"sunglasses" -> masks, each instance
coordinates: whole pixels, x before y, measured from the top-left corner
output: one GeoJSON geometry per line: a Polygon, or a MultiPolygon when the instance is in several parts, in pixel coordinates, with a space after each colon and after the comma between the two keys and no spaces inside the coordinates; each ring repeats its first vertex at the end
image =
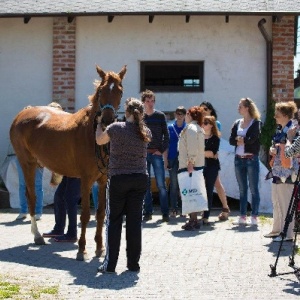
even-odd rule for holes
{"type": "Polygon", "coordinates": [[[184,113],[176,113],[176,115],[180,116],[184,116],[184,113]]]}
{"type": "Polygon", "coordinates": [[[203,111],[207,111],[210,110],[206,107],[201,107],[205,110],[203,111]]]}
{"type": "Polygon", "coordinates": [[[205,120],[203,124],[206,126],[207,125],[212,125],[210,122],[206,121],[205,120]]]}

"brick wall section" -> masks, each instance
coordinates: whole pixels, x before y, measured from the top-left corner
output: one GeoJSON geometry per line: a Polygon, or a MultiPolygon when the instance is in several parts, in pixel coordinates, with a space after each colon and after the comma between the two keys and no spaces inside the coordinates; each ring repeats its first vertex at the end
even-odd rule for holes
{"type": "Polygon", "coordinates": [[[69,24],[66,17],[55,17],[53,20],[53,68],[52,66],[53,74],[53,100],[61,104],[66,111],[74,112],[75,108],[75,67],[76,59],[75,55],[76,47],[76,18],[69,24]]]}
{"type": "Polygon", "coordinates": [[[273,22],[272,27],[273,55],[273,73],[272,84],[273,82],[272,92],[273,100],[277,102],[280,101],[289,101],[294,99],[294,16],[284,16],[280,22],[273,22]]]}

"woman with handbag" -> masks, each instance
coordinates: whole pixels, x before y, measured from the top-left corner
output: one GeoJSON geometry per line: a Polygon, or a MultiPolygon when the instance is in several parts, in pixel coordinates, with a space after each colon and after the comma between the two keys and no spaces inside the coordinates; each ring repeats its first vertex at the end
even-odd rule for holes
{"type": "MultiPolygon", "coordinates": [[[[203,169],[205,163],[204,148],[204,131],[201,126],[203,122],[203,109],[198,106],[194,106],[189,108],[186,114],[185,119],[187,125],[181,132],[178,146],[179,154],[179,166],[178,175],[179,185],[181,185],[181,177],[179,173],[188,172],[191,176],[194,171],[203,169]]],[[[182,226],[182,229],[187,230],[192,230],[199,229],[200,225],[197,219],[197,214],[200,210],[198,211],[194,211],[190,213],[190,219],[186,224],[182,226]]],[[[184,207],[184,199],[182,204],[184,207]]],[[[183,192],[181,189],[181,193],[183,192]]]]}
{"type": "MultiPolygon", "coordinates": [[[[290,201],[290,197],[292,194],[295,180],[296,180],[298,168],[298,162],[296,157],[290,158],[285,157],[285,147],[287,140],[287,138],[294,129],[293,123],[292,121],[294,114],[297,110],[296,104],[292,101],[287,102],[279,102],[275,104],[275,112],[274,117],[278,126],[277,130],[273,138],[270,150],[270,154],[272,158],[270,163],[272,168],[272,192],[273,214],[273,226],[271,232],[263,236],[269,238],[274,238],[273,241],[278,242],[282,241],[280,234],[284,230],[285,219],[288,209],[290,201]]],[[[284,241],[293,241],[293,236],[294,220],[292,220],[288,228],[284,241]]]]}
{"type": "Polygon", "coordinates": [[[205,132],[205,167],[203,173],[205,180],[205,184],[207,193],[208,205],[208,210],[204,211],[203,218],[203,225],[209,225],[209,218],[213,200],[213,192],[215,183],[217,179],[220,168],[220,163],[217,154],[219,150],[220,140],[220,133],[218,129],[215,117],[211,116],[205,116],[202,126],[205,132]]]}

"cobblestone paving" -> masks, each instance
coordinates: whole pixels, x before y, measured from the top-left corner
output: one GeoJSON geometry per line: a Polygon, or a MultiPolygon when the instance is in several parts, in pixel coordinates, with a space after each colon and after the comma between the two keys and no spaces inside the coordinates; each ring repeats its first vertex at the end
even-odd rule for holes
{"type": "MultiPolygon", "coordinates": [[[[212,226],[206,226],[195,232],[188,232],[180,229],[186,219],[182,218],[171,219],[170,223],[161,223],[161,217],[157,212],[152,220],[143,225],[143,250],[141,260],[141,272],[136,274],[126,271],[125,242],[125,232],[123,228],[122,241],[116,275],[96,273],[100,260],[94,257],[95,244],[93,239],[95,232],[95,221],[92,215],[87,232],[87,248],[90,259],[84,262],[76,261],[77,244],[57,243],[50,239],[46,239],[46,246],[35,246],[31,232],[29,218],[22,221],[14,221],[19,211],[12,209],[0,210],[0,230],[1,234],[0,253],[0,275],[22,278],[41,285],[50,286],[59,285],[59,293],[52,299],[250,299],[300,299],[300,284],[295,274],[282,274],[294,270],[288,266],[292,243],[284,242],[277,267],[278,277],[269,278],[270,264],[274,264],[278,249],[279,243],[272,243],[270,239],[264,238],[263,234],[269,232],[271,225],[269,220],[260,223],[258,227],[238,227],[230,224],[237,212],[232,213],[229,221],[219,223],[216,216],[219,211],[213,211],[212,226]]],[[[42,220],[38,221],[38,226],[41,233],[52,229],[54,222],[53,207],[44,208],[42,220]]],[[[298,267],[300,264],[300,257],[298,254],[295,260],[298,267]]]]}

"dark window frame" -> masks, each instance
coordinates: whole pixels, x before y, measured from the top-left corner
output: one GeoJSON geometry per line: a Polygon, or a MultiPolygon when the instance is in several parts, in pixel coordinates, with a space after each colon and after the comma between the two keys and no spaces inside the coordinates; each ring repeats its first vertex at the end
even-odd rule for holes
{"type": "MultiPolygon", "coordinates": [[[[140,91],[143,91],[147,89],[151,90],[155,92],[195,92],[204,93],[204,61],[140,61],[140,91]],[[147,79],[146,76],[146,70],[147,66],[153,67],[157,67],[158,73],[159,75],[159,68],[167,68],[168,66],[177,67],[181,67],[190,66],[197,67],[198,77],[195,77],[195,74],[192,75],[193,78],[188,78],[178,77],[177,80],[181,81],[182,86],[178,85],[166,85],[168,86],[160,85],[153,85],[145,83],[147,79]],[[196,80],[200,79],[199,86],[184,86],[183,83],[186,79],[196,80]]],[[[168,78],[163,78],[164,81],[167,82],[168,78]]],[[[176,79],[176,77],[173,81],[173,83],[176,79]]],[[[159,81],[158,77],[156,80],[159,81]]]]}

